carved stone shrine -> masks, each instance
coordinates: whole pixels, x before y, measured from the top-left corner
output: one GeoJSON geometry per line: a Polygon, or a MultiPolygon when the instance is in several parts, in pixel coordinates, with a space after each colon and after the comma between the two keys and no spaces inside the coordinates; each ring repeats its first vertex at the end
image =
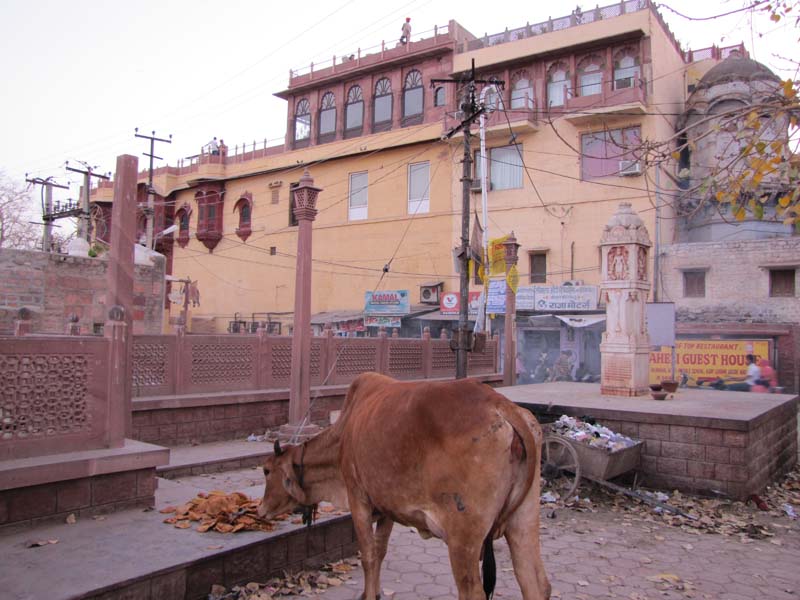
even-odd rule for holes
{"type": "Polygon", "coordinates": [[[648,256],[651,243],[648,232],[642,220],[631,207],[631,203],[621,203],[617,211],[605,226],[600,244],[602,260],[601,289],[601,299],[606,305],[606,329],[600,345],[601,359],[601,393],[606,395],[627,396],[643,395],[648,393],[650,343],[645,320],[645,308],[650,289],[648,256]]]}

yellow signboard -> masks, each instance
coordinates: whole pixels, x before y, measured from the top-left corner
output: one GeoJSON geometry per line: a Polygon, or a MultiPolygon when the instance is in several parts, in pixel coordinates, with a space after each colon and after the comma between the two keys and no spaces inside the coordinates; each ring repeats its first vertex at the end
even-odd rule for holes
{"type": "Polygon", "coordinates": [[[508,235],[490,240],[489,249],[490,275],[505,275],[505,250],[503,245],[507,240],[509,236],[508,235]]]}
{"type": "MultiPolygon", "coordinates": [[[[746,354],[753,354],[757,359],[770,358],[771,342],[767,340],[728,340],[692,339],[692,340],[676,340],[675,378],[680,382],[685,375],[687,385],[693,387],[722,379],[727,382],[745,379],[747,368],[746,354]]],[[[663,380],[671,378],[671,348],[662,346],[659,351],[651,351],[650,356],[650,383],[659,383],[663,380]]]]}

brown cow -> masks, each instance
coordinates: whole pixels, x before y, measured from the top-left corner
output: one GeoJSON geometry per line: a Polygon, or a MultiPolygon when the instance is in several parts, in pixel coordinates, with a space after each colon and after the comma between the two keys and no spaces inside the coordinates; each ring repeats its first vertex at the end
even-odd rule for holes
{"type": "Polygon", "coordinates": [[[417,529],[423,537],[435,536],[446,542],[460,600],[481,600],[490,597],[495,582],[492,540],[504,535],[509,544],[514,570],[525,600],[548,600],[551,588],[541,560],[539,537],[540,458],[542,431],[533,415],[478,381],[403,383],[373,372],[360,375],[350,386],[339,422],[307,442],[282,450],[276,442],[275,454],[265,462],[266,488],[258,514],[269,518],[303,505],[307,509],[324,499],[340,505],[347,500],[360,547],[365,577],[364,600],[379,599],[379,574],[394,521],[417,529]],[[479,570],[482,551],[484,555],[483,591],[479,570]]]}

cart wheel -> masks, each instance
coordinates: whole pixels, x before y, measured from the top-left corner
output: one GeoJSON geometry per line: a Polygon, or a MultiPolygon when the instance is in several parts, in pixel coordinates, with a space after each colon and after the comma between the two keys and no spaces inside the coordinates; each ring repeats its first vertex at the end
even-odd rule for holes
{"type": "Polygon", "coordinates": [[[542,457],[542,493],[550,492],[563,502],[574,496],[580,481],[580,466],[577,454],[569,442],[556,435],[546,435],[543,442],[542,457]]]}

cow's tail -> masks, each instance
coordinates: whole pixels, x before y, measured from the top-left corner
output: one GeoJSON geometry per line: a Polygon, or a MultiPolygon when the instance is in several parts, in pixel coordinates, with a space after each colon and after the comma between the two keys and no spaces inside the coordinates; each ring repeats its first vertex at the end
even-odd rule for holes
{"type": "Polygon", "coordinates": [[[485,539],[483,547],[482,577],[483,587],[487,600],[491,600],[496,583],[496,565],[493,547],[493,534],[491,531],[485,539]]]}
{"type": "Polygon", "coordinates": [[[526,498],[536,478],[540,476],[541,445],[537,443],[537,439],[527,421],[518,411],[516,405],[502,411],[504,417],[512,427],[521,440],[525,451],[525,480],[522,487],[513,486],[511,490],[518,489],[518,495],[509,498],[495,526],[503,524],[508,517],[513,514],[526,498]]]}

